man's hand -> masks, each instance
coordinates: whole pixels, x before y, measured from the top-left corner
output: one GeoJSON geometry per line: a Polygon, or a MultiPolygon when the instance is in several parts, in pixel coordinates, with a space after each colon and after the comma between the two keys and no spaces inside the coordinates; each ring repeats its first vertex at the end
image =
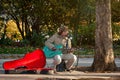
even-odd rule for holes
{"type": "Polygon", "coordinates": [[[69,49],[67,51],[68,53],[72,53],[76,50],[73,48],[69,49]]]}
{"type": "Polygon", "coordinates": [[[56,48],[54,47],[50,50],[55,51],[56,51],[56,48]]]}

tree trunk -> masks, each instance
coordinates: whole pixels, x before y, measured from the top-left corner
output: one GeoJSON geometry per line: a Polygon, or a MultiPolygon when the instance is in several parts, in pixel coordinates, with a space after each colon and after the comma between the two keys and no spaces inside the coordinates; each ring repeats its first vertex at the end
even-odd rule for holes
{"type": "Polygon", "coordinates": [[[95,50],[94,61],[92,65],[92,69],[95,71],[100,72],[107,71],[111,71],[115,70],[116,67],[114,57],[112,41],[112,35],[111,20],[111,10],[110,1],[112,0],[96,0],[96,30],[95,35],[96,33],[95,40],[95,50]]]}

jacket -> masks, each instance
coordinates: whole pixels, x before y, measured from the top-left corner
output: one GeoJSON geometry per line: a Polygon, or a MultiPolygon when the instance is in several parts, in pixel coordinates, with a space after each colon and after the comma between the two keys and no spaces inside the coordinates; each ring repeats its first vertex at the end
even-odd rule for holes
{"type": "MultiPolygon", "coordinates": [[[[62,37],[62,36],[57,34],[56,32],[54,35],[50,37],[46,42],[45,40],[45,46],[47,47],[50,49],[52,49],[54,46],[56,49],[56,45],[61,45],[62,47],[63,48],[69,48],[70,50],[71,46],[71,40],[66,37],[62,37]]],[[[48,56],[49,52],[46,52],[46,50],[44,46],[44,49],[43,49],[47,58],[48,57],[50,56],[48,56]]],[[[67,52],[63,49],[60,53],[59,52],[60,56],[63,52],[63,54],[67,52]]],[[[55,57],[53,56],[57,55],[58,52],[55,52],[57,53],[51,56],[50,57],[55,57]]]]}

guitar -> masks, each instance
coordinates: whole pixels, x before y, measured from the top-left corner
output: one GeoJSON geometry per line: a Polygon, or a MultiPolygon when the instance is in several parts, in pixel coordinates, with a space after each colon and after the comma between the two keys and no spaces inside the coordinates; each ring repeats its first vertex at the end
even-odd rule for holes
{"type": "Polygon", "coordinates": [[[46,57],[48,58],[52,58],[56,55],[62,55],[62,51],[63,45],[55,45],[56,50],[54,51],[52,51],[49,47],[45,46],[43,49],[44,52],[46,57]]]}

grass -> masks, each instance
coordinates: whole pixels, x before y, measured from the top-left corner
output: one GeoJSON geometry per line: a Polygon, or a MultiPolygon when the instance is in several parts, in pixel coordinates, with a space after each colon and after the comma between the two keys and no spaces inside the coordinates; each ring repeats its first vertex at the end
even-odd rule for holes
{"type": "Polygon", "coordinates": [[[81,50],[77,50],[76,49],[75,54],[84,55],[94,55],[94,49],[79,49],[81,50]]]}
{"type": "Polygon", "coordinates": [[[118,49],[114,49],[114,54],[116,55],[120,55],[120,48],[116,48],[118,49]]]}
{"type": "MultiPolygon", "coordinates": [[[[36,48],[37,47],[29,47],[31,46],[23,47],[14,47],[9,46],[5,47],[0,47],[0,54],[24,54],[28,52],[34,51],[36,48]]],[[[95,52],[94,49],[86,48],[87,49],[82,48],[82,49],[77,50],[76,49],[75,54],[84,55],[94,55],[95,52]]],[[[120,48],[116,48],[115,50],[114,48],[114,54],[116,55],[120,55],[120,48]]]]}
{"type": "Polygon", "coordinates": [[[37,48],[31,47],[0,47],[0,54],[24,54],[28,52],[30,52],[36,49],[37,48]]]}
{"type": "MultiPolygon", "coordinates": [[[[85,49],[75,51],[75,54],[84,55],[94,55],[95,54],[95,50],[93,49],[88,48],[87,50],[87,48],[85,49]]],[[[120,48],[117,48],[113,49],[115,55],[119,55],[120,57],[120,48]]]]}

